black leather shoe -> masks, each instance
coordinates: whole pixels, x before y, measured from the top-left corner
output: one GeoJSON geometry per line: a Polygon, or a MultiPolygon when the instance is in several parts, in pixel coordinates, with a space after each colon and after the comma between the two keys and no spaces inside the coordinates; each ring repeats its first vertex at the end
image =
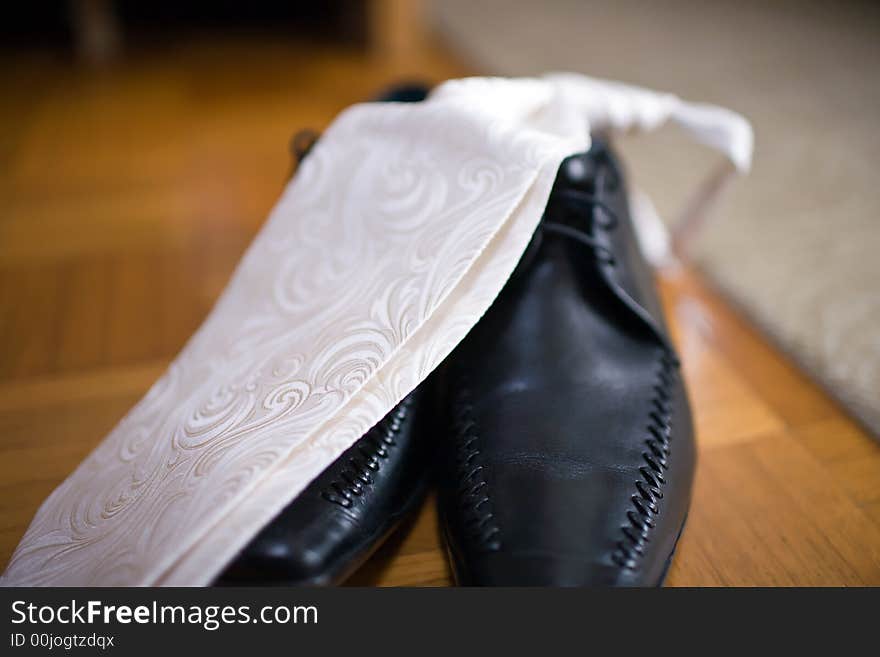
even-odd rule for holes
{"type": "Polygon", "coordinates": [[[628,209],[622,171],[606,144],[596,139],[589,153],[567,159],[561,168],[541,225],[519,266],[489,311],[447,361],[449,401],[454,436],[441,444],[446,454],[441,486],[441,514],[456,581],[465,585],[612,586],[659,585],[663,580],[688,510],[695,458],[691,419],[677,360],[669,340],[652,275],[637,246],[628,209]]]}
{"type": "MultiPolygon", "coordinates": [[[[325,470],[239,553],[214,583],[220,585],[327,585],[341,582],[364,561],[423,498],[428,481],[433,452],[432,421],[424,419],[432,412],[434,404],[425,382],[325,470]]],[[[385,102],[417,102],[426,98],[428,87],[413,83],[389,88],[377,98],[385,102]]],[[[317,138],[317,133],[306,131],[295,136],[291,146],[297,164],[306,156],[317,138]]]]}
{"type": "Polygon", "coordinates": [[[217,580],[218,585],[325,585],[339,583],[354,571],[381,543],[407,514],[421,503],[428,483],[433,447],[427,415],[431,402],[423,384],[412,393],[325,470],[266,527],[242,551],[217,580]]]}

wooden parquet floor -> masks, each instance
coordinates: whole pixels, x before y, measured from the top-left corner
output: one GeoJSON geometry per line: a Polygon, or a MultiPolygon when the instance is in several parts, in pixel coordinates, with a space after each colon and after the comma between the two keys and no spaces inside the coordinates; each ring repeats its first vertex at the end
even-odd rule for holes
{"type": "MultiPolygon", "coordinates": [[[[281,190],[290,167],[286,144],[296,129],[325,127],[339,110],[397,79],[419,77],[433,82],[468,71],[442,48],[427,46],[403,63],[340,48],[258,39],[226,38],[131,52],[122,63],[106,69],[82,69],[47,53],[0,55],[4,100],[0,107],[0,562],[5,564],[39,504],[152,384],[206,314],[281,190]]],[[[700,445],[694,503],[667,584],[672,585],[880,585],[880,447],[701,280],[697,271],[663,274],[660,287],[683,359],[700,445]]],[[[417,517],[405,525],[350,581],[361,585],[446,585],[450,580],[430,498],[417,517]]]]}

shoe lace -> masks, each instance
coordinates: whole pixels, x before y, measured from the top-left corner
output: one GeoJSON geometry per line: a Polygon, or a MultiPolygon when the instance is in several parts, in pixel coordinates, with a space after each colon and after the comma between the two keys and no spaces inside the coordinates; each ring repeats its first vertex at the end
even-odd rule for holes
{"type": "MultiPolygon", "coordinates": [[[[550,207],[582,213],[588,213],[592,219],[593,225],[607,231],[613,231],[619,224],[619,219],[614,210],[594,193],[572,188],[563,188],[553,192],[550,197],[550,207]]],[[[616,258],[610,249],[598,240],[587,230],[562,222],[545,220],[541,225],[543,231],[569,238],[590,248],[599,261],[610,266],[616,265],[616,258]]],[[[597,187],[610,190],[610,185],[601,183],[608,180],[606,175],[597,175],[597,187]]]]}

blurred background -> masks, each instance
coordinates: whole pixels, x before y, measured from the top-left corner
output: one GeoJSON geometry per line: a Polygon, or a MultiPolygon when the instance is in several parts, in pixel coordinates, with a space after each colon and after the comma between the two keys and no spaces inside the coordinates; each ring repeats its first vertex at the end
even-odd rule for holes
{"type": "MultiPolygon", "coordinates": [[[[696,507],[697,527],[683,546],[688,576],[671,574],[672,583],[853,583],[880,580],[880,453],[867,437],[880,435],[880,60],[880,2],[623,0],[389,0],[142,2],[127,0],[36,1],[3,5],[0,34],[0,431],[5,467],[0,478],[0,540],[7,557],[39,503],[154,381],[204,317],[281,191],[292,168],[287,145],[298,129],[323,129],[341,109],[401,80],[433,83],[467,74],[529,75],[551,70],[571,70],[670,91],[689,99],[725,105],[746,115],[756,127],[754,172],[730,188],[691,251],[686,283],[664,280],[663,290],[684,355],[700,438],[702,485],[709,496],[720,480],[743,507],[696,507]],[[758,545],[776,541],[780,550],[806,539],[816,552],[777,556],[773,567],[735,561],[758,545]],[[838,490],[824,526],[799,501],[797,490],[838,490]],[[724,539],[739,549],[727,572],[719,572],[710,553],[735,515],[743,525],[724,539]],[[769,498],[789,500],[775,515],[760,517],[769,498]],[[808,565],[827,557],[828,569],[821,573],[808,565]],[[853,535],[834,534],[843,517],[853,535]]],[[[664,218],[672,218],[714,156],[671,129],[619,142],[636,184],[651,195],[664,218]]],[[[439,570],[425,581],[443,581],[439,570]]]]}

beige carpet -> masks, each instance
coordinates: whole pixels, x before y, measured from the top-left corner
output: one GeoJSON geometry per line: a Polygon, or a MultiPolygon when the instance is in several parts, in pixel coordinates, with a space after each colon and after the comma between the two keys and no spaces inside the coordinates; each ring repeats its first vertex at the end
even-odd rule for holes
{"type": "MultiPolygon", "coordinates": [[[[742,2],[622,1],[601,3],[572,0],[435,0],[428,8],[436,27],[481,71],[506,75],[534,74],[550,70],[572,70],[672,91],[689,99],[720,103],[750,117],[757,135],[754,172],[727,193],[713,222],[695,244],[694,258],[707,275],[764,330],[880,437],[880,102],[880,5],[838,2],[815,6],[804,2],[742,2]]],[[[651,194],[664,217],[672,215],[713,156],[668,129],[650,138],[626,140],[620,145],[639,185],[651,194]]]]}

